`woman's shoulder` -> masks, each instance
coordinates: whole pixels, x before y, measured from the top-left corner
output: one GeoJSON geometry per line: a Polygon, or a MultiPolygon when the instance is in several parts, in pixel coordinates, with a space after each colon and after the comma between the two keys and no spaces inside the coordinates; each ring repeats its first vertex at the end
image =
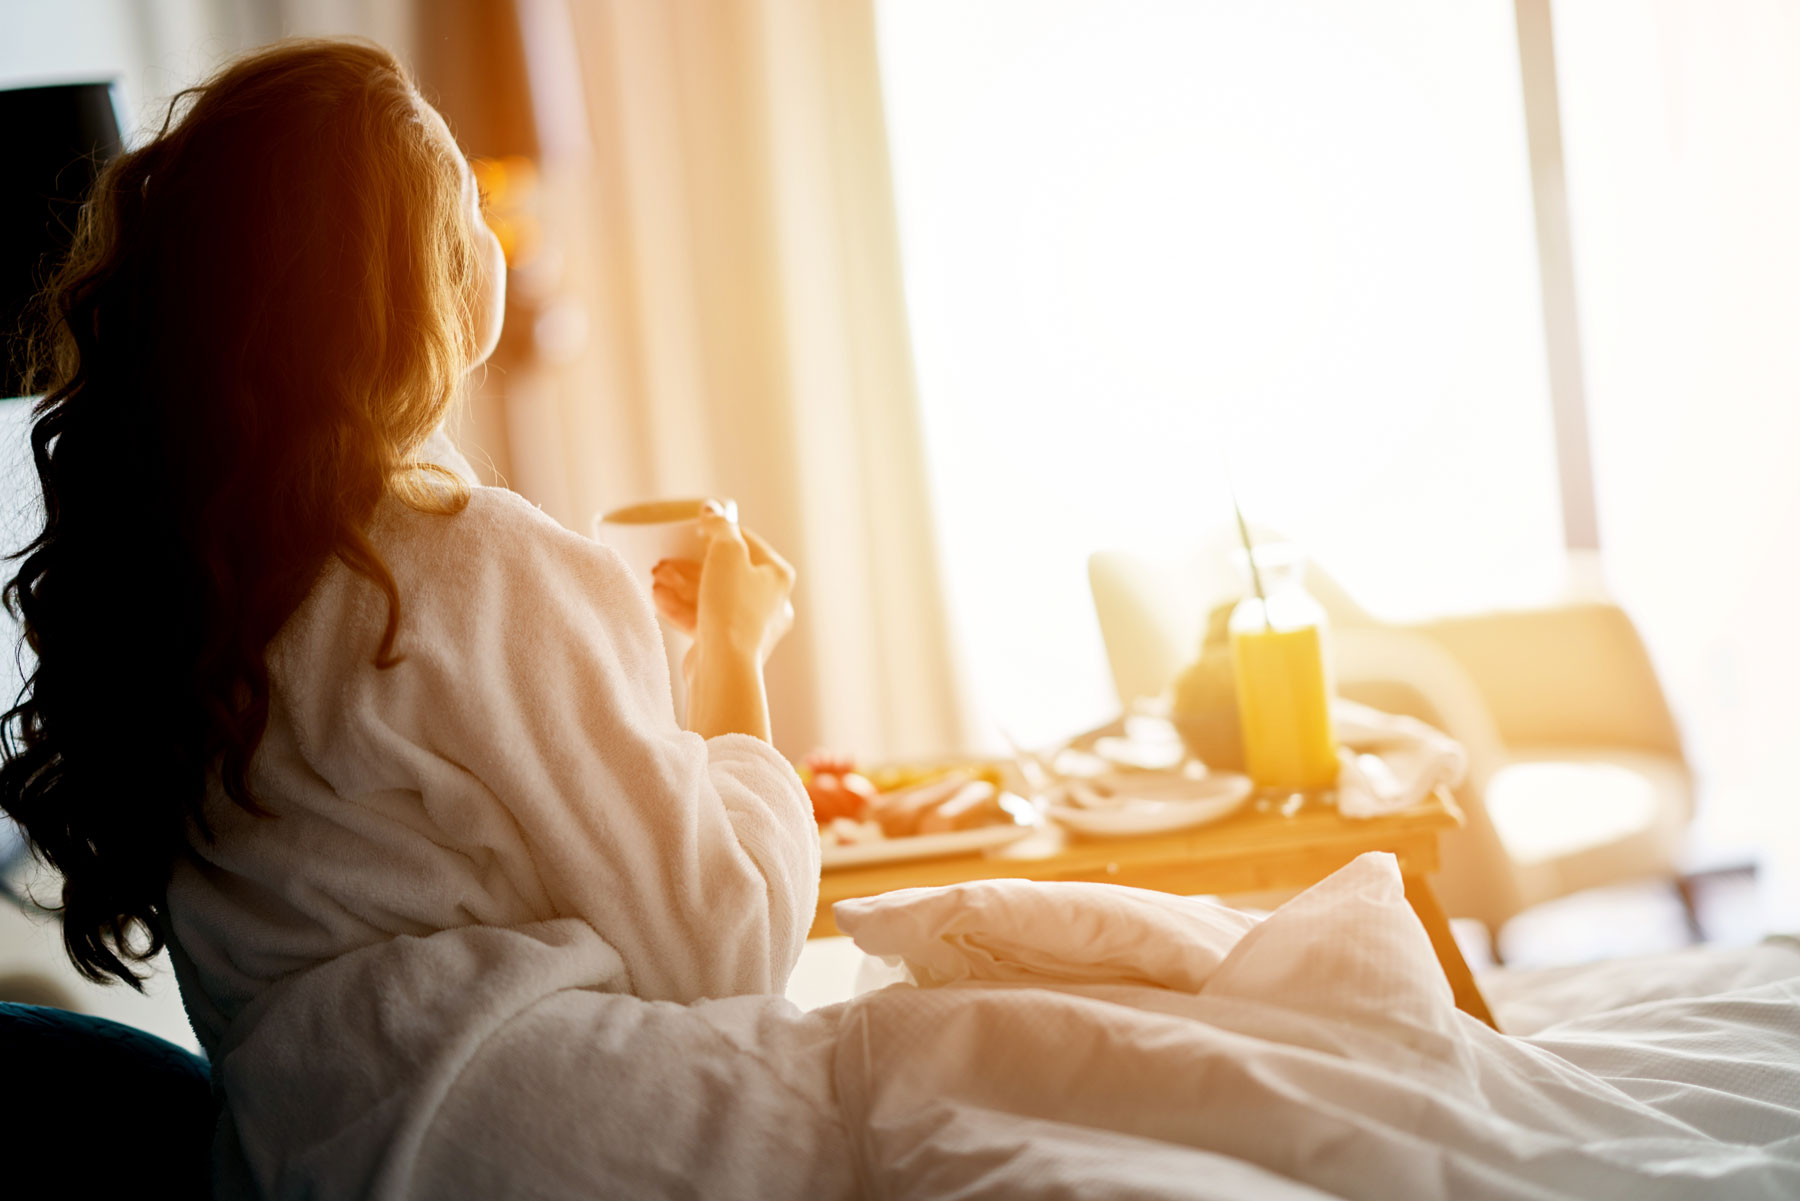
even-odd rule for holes
{"type": "Polygon", "coordinates": [[[542,539],[569,532],[540,508],[509,489],[476,484],[466,488],[467,504],[440,512],[411,505],[391,494],[382,501],[370,525],[371,538],[377,542],[392,541],[404,545],[439,543],[477,545],[485,541],[514,542],[521,538],[542,539]]]}
{"type": "MultiPolygon", "coordinates": [[[[393,497],[383,500],[368,528],[369,540],[393,577],[402,606],[401,643],[420,637],[433,641],[478,635],[497,621],[510,626],[585,624],[597,612],[611,612],[614,621],[654,623],[648,601],[615,551],[570,530],[513,491],[479,485],[469,489],[467,505],[451,513],[416,509],[393,497]]],[[[315,630],[348,625],[379,631],[388,616],[386,598],[374,583],[334,558],[291,624],[315,630]]]]}
{"type": "Polygon", "coordinates": [[[487,486],[470,487],[466,505],[453,512],[439,513],[416,509],[395,498],[385,500],[370,530],[371,540],[395,572],[448,573],[463,579],[486,574],[517,580],[521,571],[533,576],[545,571],[573,571],[586,576],[629,577],[624,564],[612,550],[566,528],[538,507],[510,489],[487,486]]]}
{"type": "MultiPolygon", "coordinates": [[[[459,681],[490,687],[495,663],[508,672],[553,670],[568,657],[605,657],[641,674],[664,662],[651,602],[615,551],[567,529],[519,495],[500,488],[474,487],[464,508],[454,513],[430,513],[385,499],[368,531],[371,542],[392,576],[401,606],[394,650],[405,664],[398,672],[375,671],[370,665],[391,611],[382,588],[335,558],[269,649],[276,677],[330,708],[341,708],[352,682],[391,688],[458,686],[459,681]]],[[[313,717],[328,724],[323,709],[313,717]]]]}

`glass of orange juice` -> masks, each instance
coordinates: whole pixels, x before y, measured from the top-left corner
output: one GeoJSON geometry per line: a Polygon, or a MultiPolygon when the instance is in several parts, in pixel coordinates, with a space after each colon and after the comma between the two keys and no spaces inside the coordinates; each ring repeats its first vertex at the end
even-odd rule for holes
{"type": "Polygon", "coordinates": [[[1290,544],[1266,544],[1253,551],[1260,596],[1254,593],[1235,606],[1230,623],[1230,637],[1246,763],[1249,774],[1263,796],[1287,798],[1289,810],[1308,799],[1320,799],[1336,785],[1339,759],[1329,710],[1333,687],[1329,670],[1325,611],[1304,588],[1304,554],[1290,544]]]}

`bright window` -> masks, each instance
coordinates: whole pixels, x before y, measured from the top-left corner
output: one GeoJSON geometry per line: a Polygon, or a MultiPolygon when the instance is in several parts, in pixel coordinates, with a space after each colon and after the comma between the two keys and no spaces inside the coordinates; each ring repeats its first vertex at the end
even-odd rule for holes
{"type": "Polygon", "coordinates": [[[882,0],[879,27],[910,315],[953,609],[983,710],[1023,739],[1044,741],[1105,717],[1116,707],[1084,575],[1091,550],[1129,545],[1181,552],[1229,520],[1225,462],[1251,518],[1295,537],[1364,604],[1392,615],[1467,607],[1539,594],[1558,578],[1561,540],[1516,43],[1508,0],[1224,3],[1160,0],[882,0]]]}

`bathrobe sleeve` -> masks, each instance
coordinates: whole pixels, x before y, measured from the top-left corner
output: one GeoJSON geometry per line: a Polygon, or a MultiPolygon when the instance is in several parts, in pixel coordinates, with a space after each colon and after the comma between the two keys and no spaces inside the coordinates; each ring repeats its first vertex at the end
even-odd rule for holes
{"type": "Polygon", "coordinates": [[[665,652],[650,601],[614,551],[571,533],[510,492],[480,487],[465,512],[425,522],[422,542],[399,555],[421,579],[402,581],[401,665],[365,675],[370,715],[417,745],[426,761],[446,764],[452,778],[419,785],[441,833],[503,887],[558,916],[582,917],[618,951],[630,990],[643,998],[680,1001],[782,990],[811,923],[818,889],[819,843],[808,797],[792,766],[768,744],[743,734],[704,739],[674,722],[665,652]],[[404,598],[427,588],[446,589],[408,608],[404,598]]]}

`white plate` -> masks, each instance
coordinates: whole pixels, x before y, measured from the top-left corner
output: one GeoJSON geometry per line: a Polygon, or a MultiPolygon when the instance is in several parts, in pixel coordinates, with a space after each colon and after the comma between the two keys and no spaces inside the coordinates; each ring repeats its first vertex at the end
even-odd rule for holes
{"type": "MultiPolygon", "coordinates": [[[[1254,791],[1248,777],[1231,773],[1212,773],[1201,779],[1179,781],[1182,794],[1178,799],[1169,795],[1174,789],[1159,782],[1153,791],[1158,795],[1132,795],[1125,780],[1114,776],[1116,794],[1124,798],[1107,807],[1087,807],[1069,803],[1058,794],[1053,794],[1047,809],[1049,816],[1073,831],[1089,836],[1112,837],[1139,836],[1180,830],[1219,821],[1238,811],[1254,791]]],[[[1151,781],[1145,780],[1143,792],[1152,792],[1151,781]]]]}
{"type": "Polygon", "coordinates": [[[823,870],[977,853],[1019,841],[1039,828],[1042,821],[1022,798],[1017,798],[1018,804],[1009,808],[1014,821],[942,833],[878,839],[870,842],[821,847],[821,865],[823,870]]]}

